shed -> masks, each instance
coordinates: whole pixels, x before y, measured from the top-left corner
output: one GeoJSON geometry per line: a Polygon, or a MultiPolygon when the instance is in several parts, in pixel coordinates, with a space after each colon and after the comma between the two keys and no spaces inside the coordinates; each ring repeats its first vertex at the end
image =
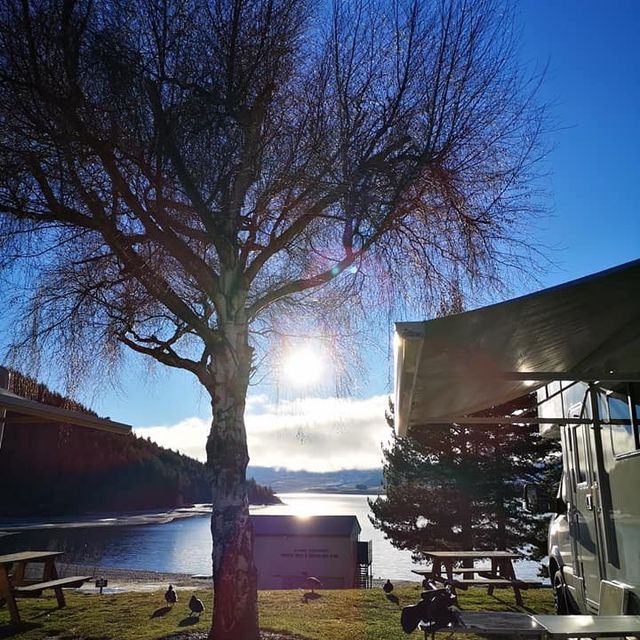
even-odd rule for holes
{"type": "Polygon", "coordinates": [[[361,528],[356,515],[324,515],[305,517],[286,515],[252,515],[254,534],[254,559],[258,571],[258,589],[291,589],[304,587],[306,576],[314,576],[322,582],[323,588],[353,588],[359,586],[360,565],[358,554],[358,540],[361,528]]]}

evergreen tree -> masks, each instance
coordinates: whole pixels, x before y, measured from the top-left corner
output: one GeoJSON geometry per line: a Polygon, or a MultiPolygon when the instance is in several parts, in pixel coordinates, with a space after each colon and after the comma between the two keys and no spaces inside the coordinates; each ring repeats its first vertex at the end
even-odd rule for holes
{"type": "MultiPolygon", "coordinates": [[[[546,531],[542,518],[525,511],[521,505],[522,483],[530,481],[540,481],[551,474],[557,482],[557,442],[541,439],[535,425],[510,425],[498,423],[494,425],[461,426],[448,424],[428,426],[421,430],[416,438],[394,436],[391,445],[383,450],[386,496],[369,501],[373,514],[370,518],[374,526],[384,532],[395,547],[412,550],[415,560],[424,560],[423,552],[430,549],[505,549],[524,548],[529,557],[538,557],[544,554],[546,531]]],[[[535,396],[529,395],[477,415],[490,416],[513,415],[517,409],[523,410],[523,420],[535,413],[535,396]]],[[[393,429],[393,406],[386,418],[393,429]]]]}

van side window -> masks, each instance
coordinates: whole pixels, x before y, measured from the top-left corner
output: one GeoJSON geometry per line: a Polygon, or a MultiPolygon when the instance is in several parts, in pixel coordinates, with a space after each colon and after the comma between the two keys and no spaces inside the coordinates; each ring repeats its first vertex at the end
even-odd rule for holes
{"type": "Polygon", "coordinates": [[[578,484],[582,483],[587,481],[587,465],[586,452],[585,429],[584,425],[578,425],[574,430],[576,441],[576,480],[578,484]]]}
{"type": "MultiPolygon", "coordinates": [[[[636,450],[637,446],[637,439],[630,413],[628,396],[616,393],[613,393],[607,396],[607,403],[609,416],[609,420],[616,423],[610,423],[609,426],[611,437],[611,442],[614,455],[619,455],[636,450]]],[[[635,407],[636,413],[637,416],[637,407],[635,407]]]]}

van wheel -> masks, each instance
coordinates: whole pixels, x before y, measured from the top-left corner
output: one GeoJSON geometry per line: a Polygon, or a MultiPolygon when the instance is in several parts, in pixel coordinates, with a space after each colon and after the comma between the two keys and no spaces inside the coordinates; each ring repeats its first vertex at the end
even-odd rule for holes
{"type": "Polygon", "coordinates": [[[553,582],[553,586],[554,600],[556,612],[557,615],[568,615],[574,612],[573,611],[567,586],[562,573],[559,569],[554,575],[553,582]]]}

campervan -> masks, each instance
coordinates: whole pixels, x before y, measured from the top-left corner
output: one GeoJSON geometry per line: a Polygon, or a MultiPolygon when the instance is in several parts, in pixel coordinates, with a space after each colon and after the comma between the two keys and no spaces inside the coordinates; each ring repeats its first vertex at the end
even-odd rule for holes
{"type": "Polygon", "coordinates": [[[558,613],[640,614],[640,384],[614,381],[589,383],[556,381],[538,389],[538,414],[542,436],[560,438],[563,461],[563,470],[549,532],[549,571],[555,593],[558,613]]]}
{"type": "Polygon", "coordinates": [[[549,565],[559,612],[607,615],[631,614],[635,621],[640,613],[640,302],[640,259],[609,270],[528,295],[478,309],[426,321],[397,323],[395,341],[396,370],[395,409],[398,434],[411,437],[436,424],[454,424],[476,428],[498,422],[505,424],[538,423],[543,435],[561,439],[563,471],[549,536],[549,565]],[[486,412],[533,391],[539,395],[537,416],[508,415],[488,418],[486,412]]]}

